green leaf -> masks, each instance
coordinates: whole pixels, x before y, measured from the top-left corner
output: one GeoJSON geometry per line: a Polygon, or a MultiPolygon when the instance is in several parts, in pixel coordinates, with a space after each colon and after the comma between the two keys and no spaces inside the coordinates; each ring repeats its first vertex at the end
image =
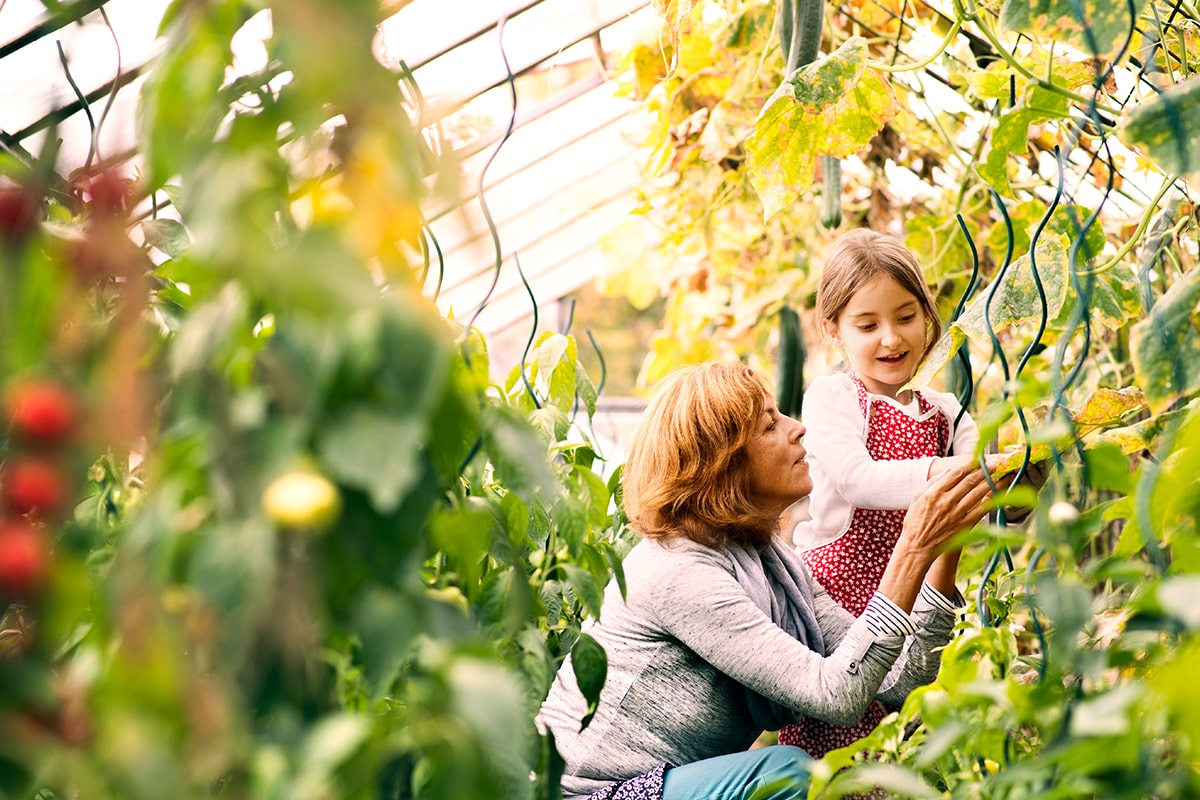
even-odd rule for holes
{"type": "Polygon", "coordinates": [[[1144,152],[1168,173],[1189,173],[1200,169],[1200,79],[1192,78],[1167,89],[1156,96],[1136,106],[1125,116],[1119,129],[1119,136],[1126,145],[1144,152]]]}
{"type": "Polygon", "coordinates": [[[991,145],[984,164],[979,167],[979,172],[1000,195],[1008,197],[1013,195],[1008,174],[1008,159],[1010,155],[1026,153],[1029,147],[1029,125],[1066,117],[1069,110],[1067,98],[1038,86],[1032,86],[1028,96],[1019,104],[1003,113],[991,137],[991,145]]]}
{"type": "Polygon", "coordinates": [[[1002,29],[1014,32],[1030,33],[1037,37],[1046,36],[1069,44],[1081,51],[1099,57],[1111,57],[1125,44],[1146,4],[1145,0],[1136,1],[1132,7],[1134,18],[1130,17],[1131,6],[1124,2],[1109,2],[1105,0],[1005,0],[1000,17],[1002,29]]]}
{"type": "Polygon", "coordinates": [[[363,672],[373,699],[378,700],[391,688],[392,682],[409,651],[413,638],[420,629],[420,621],[415,606],[409,598],[397,592],[377,587],[362,592],[352,614],[352,629],[357,636],[360,648],[363,672]]]}
{"type": "Polygon", "coordinates": [[[553,519],[559,539],[569,547],[572,554],[577,556],[588,532],[588,510],[584,503],[586,498],[579,498],[570,493],[564,493],[555,503],[551,510],[553,519]]]}
{"type": "Polygon", "coordinates": [[[244,294],[236,283],[228,283],[216,297],[196,307],[184,322],[170,351],[170,367],[172,380],[177,380],[186,375],[199,373],[211,366],[218,353],[222,352],[235,337],[238,326],[246,326],[248,309],[244,294]]]}
{"type": "Polygon", "coordinates": [[[465,722],[474,739],[487,755],[486,762],[493,773],[490,777],[496,779],[506,787],[501,796],[518,800],[529,797],[529,780],[532,727],[525,718],[525,704],[521,684],[517,677],[501,665],[476,658],[457,658],[447,673],[453,714],[465,722]]]}
{"type": "Polygon", "coordinates": [[[854,766],[839,774],[830,784],[828,790],[832,796],[842,797],[852,792],[869,792],[875,787],[882,787],[888,797],[902,797],[914,800],[939,800],[943,795],[932,788],[917,773],[898,765],[867,764],[862,766],[854,766]]]}
{"type": "MultiPolygon", "coordinates": [[[[1030,200],[1017,204],[1007,212],[1012,225],[1013,241],[1013,252],[1019,254],[1027,252],[1034,232],[1041,223],[1047,209],[1045,203],[1040,200],[1030,200]]],[[[1073,204],[1058,204],[1046,224],[1046,231],[1060,234],[1073,243],[1080,232],[1079,228],[1092,210],[1073,204]]],[[[1084,243],[1079,249],[1078,258],[1081,265],[1100,254],[1104,246],[1104,231],[1101,225],[1095,224],[1088,229],[1084,243]]],[[[1007,247],[1008,227],[1002,220],[997,220],[988,233],[987,245],[998,254],[1002,254],[1007,247]]]]}
{"type": "Polygon", "coordinates": [[[1144,687],[1133,683],[1127,683],[1083,700],[1076,704],[1070,720],[1070,731],[1072,735],[1080,738],[1104,736],[1119,736],[1129,731],[1132,724],[1132,714],[1136,709],[1136,703],[1145,693],[1144,687]]]}
{"type": "Polygon", "coordinates": [[[142,233],[147,243],[174,259],[183,256],[191,244],[190,237],[185,227],[180,222],[170,219],[157,219],[141,223],[142,233]]]}
{"type": "Polygon", "coordinates": [[[303,745],[299,760],[304,772],[318,779],[327,779],[334,769],[353,756],[355,752],[365,744],[371,733],[371,721],[368,716],[343,713],[324,717],[312,727],[303,745]]]}
{"type": "Polygon", "coordinates": [[[377,512],[387,515],[398,509],[407,492],[417,483],[421,473],[420,454],[425,428],[417,419],[401,417],[369,406],[356,406],[350,408],[329,424],[318,436],[317,453],[332,477],[344,484],[367,491],[377,512]]]}
{"type": "Polygon", "coordinates": [[[471,606],[481,621],[499,635],[510,636],[520,630],[536,613],[536,601],[524,571],[519,568],[506,568],[490,572],[484,579],[477,603],[471,606]]]}
{"type": "Polygon", "coordinates": [[[1182,641],[1170,660],[1163,664],[1160,669],[1150,676],[1149,683],[1156,698],[1158,708],[1168,715],[1172,726],[1180,735],[1173,740],[1186,742],[1188,757],[1193,760],[1200,749],[1200,692],[1196,692],[1196,678],[1200,671],[1200,640],[1192,637],[1182,641]]]}
{"type": "Polygon", "coordinates": [[[565,439],[570,429],[570,420],[566,412],[560,406],[550,404],[529,413],[529,421],[547,446],[565,439]]]}
{"type": "Polygon", "coordinates": [[[571,650],[572,666],[577,683],[588,704],[587,712],[581,723],[581,729],[587,727],[598,707],[600,695],[607,678],[607,655],[603,648],[588,634],[581,634],[571,650]]]}
{"type": "Polygon", "coordinates": [[[560,562],[558,566],[565,572],[570,583],[577,593],[589,615],[593,617],[599,617],[603,598],[603,591],[592,574],[586,569],[576,564],[568,562],[560,562]]]}
{"type": "Polygon", "coordinates": [[[792,203],[812,185],[816,158],[821,155],[848,156],[862,149],[899,109],[893,89],[881,73],[867,68],[868,49],[866,39],[852,36],[832,53],[798,70],[786,79],[767,102],[745,144],[747,173],[763,204],[765,220],[792,203]]]}
{"type": "Polygon", "coordinates": [[[575,372],[576,380],[575,392],[582,401],[589,420],[593,419],[597,410],[598,392],[591,380],[583,364],[579,363],[575,372]]]}
{"type": "Polygon", "coordinates": [[[1147,317],[1132,328],[1130,335],[1131,358],[1137,382],[1144,392],[1151,411],[1160,414],[1180,400],[1194,396],[1200,389],[1200,299],[1200,269],[1192,269],[1170,288],[1151,309],[1147,317]]]}
{"type": "Polygon", "coordinates": [[[1166,578],[1155,588],[1155,597],[1158,603],[1167,614],[1183,623],[1188,631],[1200,631],[1200,605],[1196,602],[1200,594],[1200,575],[1181,575],[1166,578]]]}
{"type": "Polygon", "coordinates": [[[584,467],[576,467],[571,469],[566,479],[566,484],[571,493],[582,500],[587,510],[587,523],[594,528],[601,529],[607,520],[610,497],[603,478],[590,468],[584,467]]]}
{"type": "Polygon", "coordinates": [[[610,570],[622,597],[625,598],[627,594],[627,587],[625,575],[623,569],[623,563],[621,554],[607,542],[601,542],[597,546],[607,562],[610,570]]]}
{"type": "Polygon", "coordinates": [[[529,525],[529,507],[522,499],[515,494],[510,492],[504,495],[500,501],[501,508],[505,515],[505,526],[509,534],[510,540],[515,544],[525,541],[529,525]]]}
{"type": "Polygon", "coordinates": [[[447,558],[449,568],[459,575],[461,587],[468,596],[475,595],[482,568],[482,562],[488,551],[496,521],[489,509],[470,504],[461,508],[436,510],[429,520],[428,528],[431,544],[447,558]]]}
{"type": "Polygon", "coordinates": [[[549,380],[547,396],[550,402],[565,412],[570,411],[574,405],[577,382],[576,372],[578,363],[576,345],[574,337],[555,334],[555,338],[565,340],[565,345],[559,355],[552,362],[543,360],[539,352],[539,377],[549,380]]]}
{"type": "Polygon", "coordinates": [[[1102,443],[1085,451],[1085,458],[1087,466],[1089,483],[1096,488],[1107,489],[1125,494],[1132,492],[1134,487],[1129,459],[1116,444],[1102,443]]]}
{"type": "Polygon", "coordinates": [[[156,187],[178,175],[188,172],[203,156],[205,148],[211,145],[226,110],[212,100],[219,95],[226,76],[226,68],[232,61],[230,38],[241,22],[233,3],[213,3],[212,8],[221,10],[209,15],[191,14],[180,16],[170,34],[170,45],[163,48],[162,59],[151,72],[142,93],[141,135],[149,185],[156,187]]]}
{"type": "Polygon", "coordinates": [[[521,499],[531,504],[535,495],[540,491],[549,496],[557,492],[558,483],[548,462],[545,447],[526,420],[517,411],[502,406],[484,408],[480,417],[485,447],[498,479],[510,490],[517,493],[521,499]]]}

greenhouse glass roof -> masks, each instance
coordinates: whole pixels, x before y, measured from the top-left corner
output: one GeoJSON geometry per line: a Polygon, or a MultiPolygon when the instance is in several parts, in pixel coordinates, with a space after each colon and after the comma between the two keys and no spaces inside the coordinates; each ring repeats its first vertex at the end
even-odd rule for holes
{"type": "MultiPolygon", "coordinates": [[[[444,0],[412,0],[380,23],[376,56],[400,76],[409,69],[419,91],[423,124],[435,130],[461,162],[463,179],[455,199],[440,198],[428,209],[430,232],[442,259],[430,268],[426,289],[444,311],[462,318],[478,313],[475,324],[490,336],[530,317],[532,298],[547,308],[591,279],[605,267],[596,242],[629,208],[636,176],[635,145],[628,134],[630,103],[617,97],[609,77],[611,55],[655,23],[647,0],[455,0],[451,14],[444,0]],[[479,199],[481,179],[486,208],[479,199]]],[[[64,4],[53,14],[38,0],[8,0],[0,4],[0,146],[24,161],[38,157],[51,130],[61,142],[56,169],[61,176],[103,163],[132,162],[124,169],[134,172],[138,92],[159,45],[155,35],[168,0],[87,0],[64,4]]],[[[256,59],[256,27],[270,21],[257,18],[246,25],[245,59],[256,59]]]]}

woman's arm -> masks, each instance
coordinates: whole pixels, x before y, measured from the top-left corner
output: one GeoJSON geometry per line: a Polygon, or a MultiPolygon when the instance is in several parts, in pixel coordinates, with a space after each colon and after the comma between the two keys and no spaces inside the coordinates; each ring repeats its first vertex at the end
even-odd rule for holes
{"type": "Polygon", "coordinates": [[[928,583],[922,588],[911,615],[918,629],[906,642],[902,654],[884,680],[877,697],[888,705],[900,706],[911,691],[934,680],[940,667],[942,649],[951,638],[956,618],[956,610],[966,602],[957,592],[948,597],[934,590],[928,583]]]}
{"type": "Polygon", "coordinates": [[[646,598],[664,630],[719,671],[762,695],[809,716],[846,726],[860,719],[904,646],[904,635],[875,635],[865,618],[856,619],[842,608],[823,604],[818,612],[821,627],[839,642],[837,648],[829,647],[824,655],[790,636],[753,603],[727,567],[718,566],[724,556],[712,550],[709,554],[698,553],[656,571],[653,590],[646,598]]]}
{"type": "Polygon", "coordinates": [[[985,503],[992,493],[982,469],[969,465],[959,465],[946,470],[931,480],[925,489],[915,497],[906,514],[901,534],[877,590],[907,612],[911,611],[919,591],[928,573],[935,588],[947,596],[954,595],[953,572],[957,567],[957,555],[951,556],[930,570],[955,534],[978,523],[986,514],[985,503]]]}

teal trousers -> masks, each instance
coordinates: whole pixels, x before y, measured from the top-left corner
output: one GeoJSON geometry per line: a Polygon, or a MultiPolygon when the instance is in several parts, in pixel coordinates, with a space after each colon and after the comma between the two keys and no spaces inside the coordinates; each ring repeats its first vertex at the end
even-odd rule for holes
{"type": "Polygon", "coordinates": [[[802,800],[806,797],[810,778],[811,757],[799,748],[786,745],[775,745],[713,758],[669,769],[665,775],[663,800],[802,800]]]}

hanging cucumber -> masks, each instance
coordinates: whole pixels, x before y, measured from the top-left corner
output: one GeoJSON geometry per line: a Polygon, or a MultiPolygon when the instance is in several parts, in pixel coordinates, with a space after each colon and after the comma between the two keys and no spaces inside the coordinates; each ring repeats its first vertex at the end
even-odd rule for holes
{"type": "Polygon", "coordinates": [[[796,6],[797,0],[779,0],[778,13],[778,26],[780,46],[785,64],[785,76],[795,68],[792,63],[793,37],[795,28],[796,6]]]}
{"type": "MultiPolygon", "coordinates": [[[[814,61],[820,52],[826,0],[780,0],[780,28],[781,46],[785,48],[786,61],[785,76],[789,76],[797,69],[814,61]]],[[[823,181],[821,223],[827,230],[839,227],[842,218],[841,195],[840,162],[835,156],[821,156],[823,181]]]]}
{"type": "Polygon", "coordinates": [[[777,363],[776,400],[780,412],[789,416],[798,417],[801,411],[804,383],[804,365],[806,358],[806,346],[797,311],[786,305],[779,310],[779,339],[777,363]]]}
{"type": "Polygon", "coordinates": [[[841,176],[840,161],[837,157],[829,155],[821,155],[822,175],[822,205],[820,217],[821,223],[826,229],[835,229],[841,224],[842,216],[841,176]]]}
{"type": "Polygon", "coordinates": [[[819,53],[822,36],[825,7],[825,0],[781,0],[782,3],[792,3],[794,24],[791,47],[788,53],[788,68],[784,75],[788,75],[795,69],[806,65],[814,61],[819,53]]]}
{"type": "MultiPolygon", "coordinates": [[[[781,44],[785,57],[785,77],[789,76],[797,69],[814,61],[820,52],[825,10],[825,0],[780,0],[779,21],[781,44]]],[[[806,359],[806,345],[797,312],[786,304],[779,311],[779,336],[776,401],[781,412],[797,418],[801,412],[804,384],[804,363],[806,359]]],[[[833,158],[838,170],[838,211],[840,223],[840,164],[833,158]]]]}

